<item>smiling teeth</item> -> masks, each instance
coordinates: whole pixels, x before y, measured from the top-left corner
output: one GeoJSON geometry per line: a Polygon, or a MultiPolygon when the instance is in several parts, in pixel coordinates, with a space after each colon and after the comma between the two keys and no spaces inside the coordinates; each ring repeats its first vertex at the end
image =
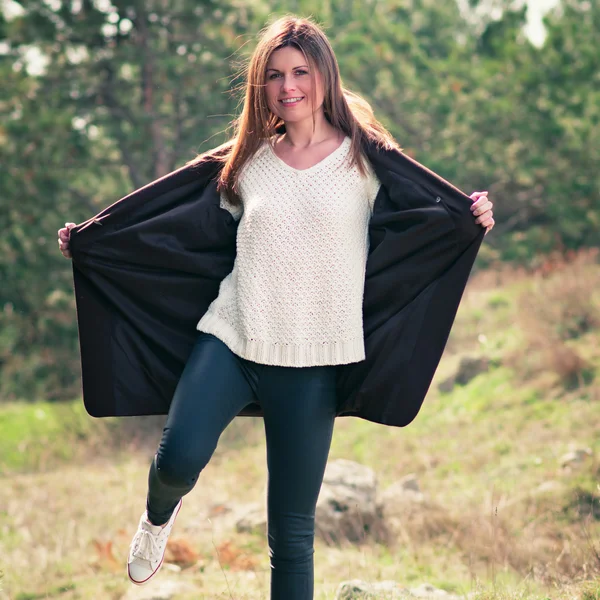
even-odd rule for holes
{"type": "Polygon", "coordinates": [[[303,98],[299,97],[301,98],[297,98],[282,100],[282,102],[286,104],[291,103],[298,101],[299,101],[303,98]]]}

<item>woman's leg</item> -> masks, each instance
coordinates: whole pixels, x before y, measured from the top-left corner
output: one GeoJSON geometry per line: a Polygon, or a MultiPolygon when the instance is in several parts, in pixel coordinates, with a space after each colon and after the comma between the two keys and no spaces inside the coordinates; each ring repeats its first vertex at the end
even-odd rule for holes
{"type": "Polygon", "coordinates": [[[257,395],[264,409],[267,446],[268,482],[268,537],[271,565],[271,600],[312,600],[314,591],[314,522],[316,505],[327,461],[335,419],[336,400],[335,387],[335,368],[330,366],[301,368],[287,367],[266,367],[261,374],[257,395]]]}
{"type": "Polygon", "coordinates": [[[151,465],[149,475],[149,489],[147,499],[147,513],[151,524],[160,525],[168,521],[181,497],[192,490],[200,473],[210,460],[222,432],[243,407],[255,399],[253,391],[253,373],[221,340],[209,334],[201,333],[191,353],[174,394],[158,451],[151,465]]]}

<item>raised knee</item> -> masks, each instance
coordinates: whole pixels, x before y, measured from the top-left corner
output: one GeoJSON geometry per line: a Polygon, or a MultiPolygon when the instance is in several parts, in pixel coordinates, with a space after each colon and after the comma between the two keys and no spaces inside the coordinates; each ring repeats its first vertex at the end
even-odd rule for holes
{"type": "Polygon", "coordinates": [[[199,475],[209,461],[203,457],[191,457],[180,454],[171,454],[167,456],[162,456],[158,454],[155,460],[155,471],[157,479],[164,485],[172,488],[183,489],[192,488],[195,484],[199,475]]]}

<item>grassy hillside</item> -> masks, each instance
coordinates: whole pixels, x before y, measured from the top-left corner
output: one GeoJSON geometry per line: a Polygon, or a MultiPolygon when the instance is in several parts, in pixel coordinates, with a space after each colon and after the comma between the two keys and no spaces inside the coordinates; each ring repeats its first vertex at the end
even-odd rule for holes
{"type": "MultiPolygon", "coordinates": [[[[316,542],[316,599],[330,599],[343,579],[395,580],[410,587],[426,581],[454,593],[477,592],[475,599],[600,599],[600,267],[594,254],[581,254],[542,263],[534,273],[499,267],[471,278],[446,350],[420,415],[408,428],[389,428],[351,418],[338,418],[330,458],[348,458],[375,468],[382,489],[410,473],[416,473],[422,490],[432,499],[428,511],[410,513],[395,541],[387,546],[365,540],[363,544],[332,547],[316,542]],[[480,373],[452,386],[450,380],[464,375],[466,358],[479,365],[480,373]]],[[[120,598],[129,589],[123,569],[127,548],[144,505],[147,468],[160,434],[161,419],[92,420],[77,401],[65,404],[4,405],[0,411],[0,568],[3,572],[1,599],[22,600],[37,598],[120,598]]],[[[262,421],[238,418],[223,436],[216,454],[185,503],[173,534],[185,568],[180,573],[162,572],[160,578],[190,582],[200,590],[176,598],[227,598],[259,600],[267,597],[269,570],[265,538],[259,535],[239,534],[205,518],[207,506],[230,501],[263,501],[266,476],[262,421]]]]}

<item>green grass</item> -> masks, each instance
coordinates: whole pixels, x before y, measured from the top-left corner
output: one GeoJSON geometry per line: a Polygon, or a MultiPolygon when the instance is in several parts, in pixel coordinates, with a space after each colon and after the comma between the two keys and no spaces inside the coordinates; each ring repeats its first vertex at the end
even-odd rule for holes
{"type": "Polygon", "coordinates": [[[581,600],[600,600],[600,580],[594,582],[586,582],[582,587],[581,600]]]}
{"type": "Polygon", "coordinates": [[[72,459],[73,447],[70,442],[77,439],[84,439],[90,428],[78,404],[52,404],[40,402],[32,405],[20,404],[3,405],[0,414],[0,453],[3,458],[1,467],[4,472],[40,468],[49,460],[66,461],[72,459]]]}
{"type": "Polygon", "coordinates": [[[38,471],[59,466],[89,453],[90,449],[102,440],[109,441],[111,432],[119,426],[114,419],[94,419],[87,414],[80,399],[69,402],[52,403],[46,402],[30,403],[3,403],[0,407],[0,476],[15,472],[25,472],[38,471]]]}
{"type": "Polygon", "coordinates": [[[46,591],[42,593],[30,593],[24,592],[16,594],[15,600],[41,600],[47,598],[59,597],[68,592],[76,589],[76,584],[69,583],[50,588],[46,591]]]}

